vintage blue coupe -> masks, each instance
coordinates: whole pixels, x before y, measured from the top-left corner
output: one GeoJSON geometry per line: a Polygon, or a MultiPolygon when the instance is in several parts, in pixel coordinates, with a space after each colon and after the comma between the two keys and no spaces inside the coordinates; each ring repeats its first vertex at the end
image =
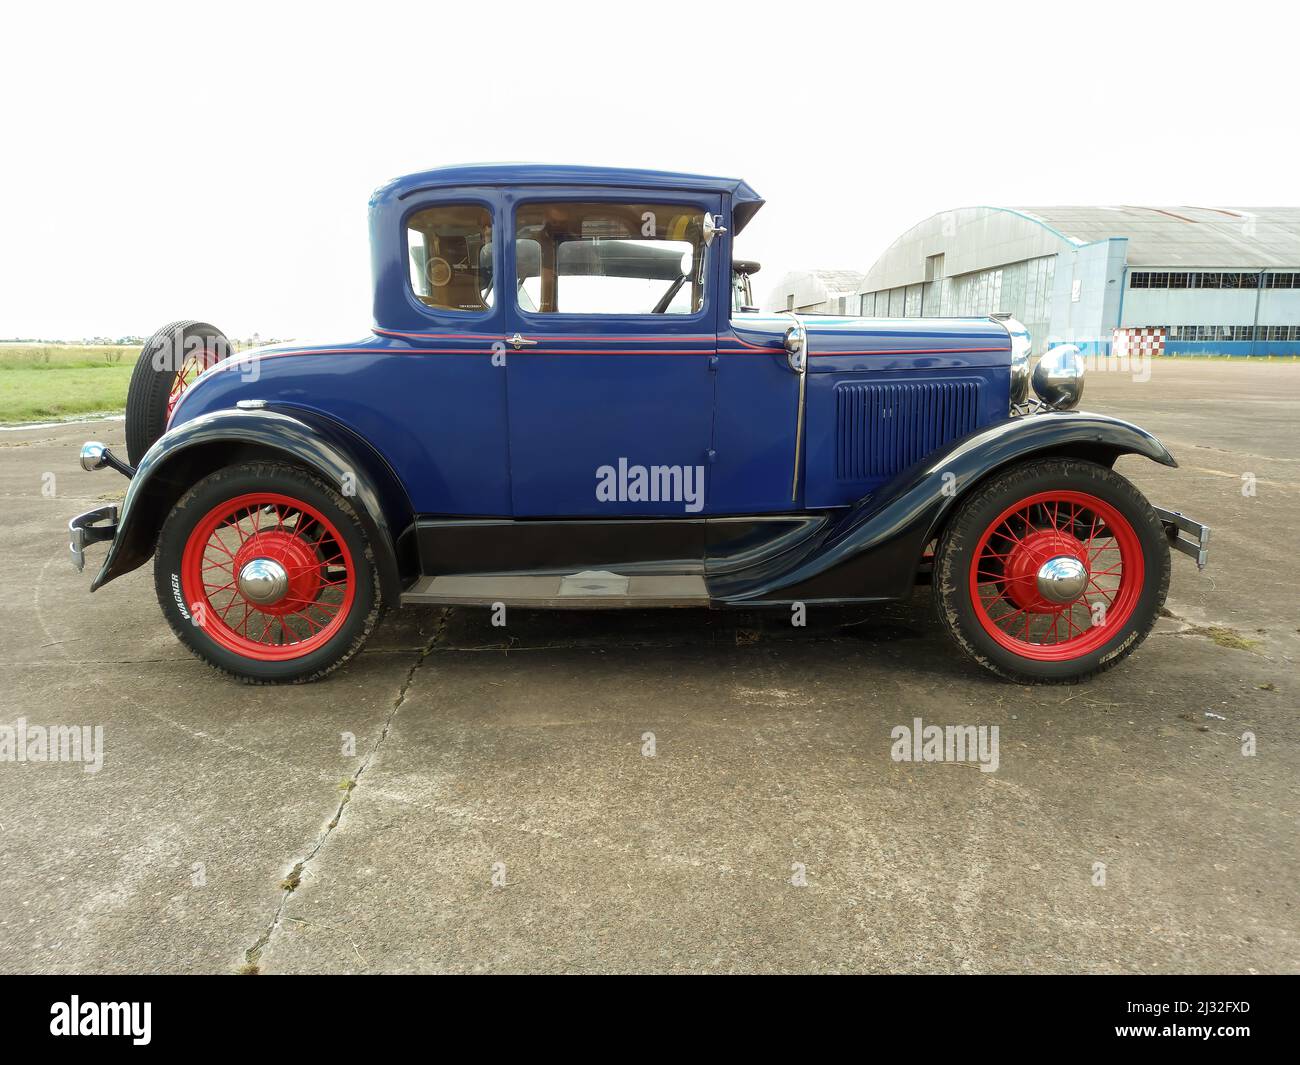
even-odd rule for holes
{"type": "Polygon", "coordinates": [[[981,666],[1015,681],[1072,681],[1115,665],[1146,637],[1167,594],[1171,545],[1205,563],[1207,529],[1175,512],[1156,510],[1111,466],[1126,452],[1176,465],[1160,441],[1125,421],[1074,410],[1083,384],[1078,352],[1056,347],[1030,373],[1030,336],[1009,317],[887,320],[756,313],[748,285],[756,264],[732,260],[732,242],[764,202],[745,181],[676,173],[548,165],[484,165],[433,169],[381,186],[370,200],[375,325],[365,339],[321,346],[283,345],[234,354],[218,329],[191,320],[166,326],[144,347],[131,384],[127,413],[128,463],[93,441],[81,450],[84,468],[114,467],[132,478],[123,505],[87,512],[70,522],[72,559],[80,569],[88,542],[111,544],[92,591],[154,558],[157,596],[178,637],[208,663],[250,682],[304,681],[325,675],[357,652],[390,605],[433,604],[526,608],[773,607],[895,600],[930,582],[940,623],[981,666]]]}

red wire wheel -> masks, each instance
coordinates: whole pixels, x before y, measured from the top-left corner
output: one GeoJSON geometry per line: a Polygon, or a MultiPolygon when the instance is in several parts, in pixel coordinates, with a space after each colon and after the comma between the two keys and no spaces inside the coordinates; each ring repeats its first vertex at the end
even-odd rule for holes
{"type": "Polygon", "coordinates": [[[200,350],[188,352],[180,367],[177,371],[171,384],[166,405],[166,425],[170,425],[176,406],[182,395],[199,375],[207,369],[221,361],[220,353],[206,347],[200,350]]]}
{"type": "Polygon", "coordinates": [[[185,543],[181,563],[181,588],[185,603],[204,632],[221,647],[251,659],[271,662],[298,659],[326,645],[343,625],[353,605],[356,589],[356,572],[351,553],[335,525],[313,507],[287,495],[265,492],[246,493],[216,505],[199,521],[185,543]]]}
{"type": "Polygon", "coordinates": [[[1036,493],[1006,508],[985,530],[974,551],[969,572],[969,586],[975,614],[985,631],[1001,646],[1022,657],[1044,662],[1068,661],[1088,655],[1104,645],[1131,617],[1141,595],[1144,577],[1143,555],[1137,531],[1115,506],[1095,496],[1079,491],[1054,490],[1036,493]],[[1081,562],[1087,575],[1082,591],[1066,604],[1050,600],[1040,589],[1037,574],[1048,560],[1063,557],[1081,562]]]}

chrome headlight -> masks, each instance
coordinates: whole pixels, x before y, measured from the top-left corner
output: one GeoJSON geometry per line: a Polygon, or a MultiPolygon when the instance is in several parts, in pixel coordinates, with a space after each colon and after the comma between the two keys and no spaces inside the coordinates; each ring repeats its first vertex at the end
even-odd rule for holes
{"type": "Polygon", "coordinates": [[[1062,345],[1051,349],[1045,354],[1033,371],[1032,380],[1034,391],[1045,404],[1054,410],[1068,410],[1078,405],[1083,393],[1085,366],[1078,348],[1072,345],[1062,345]]]}
{"type": "Polygon", "coordinates": [[[1010,380],[1010,405],[1013,413],[1016,407],[1026,402],[1029,396],[1030,374],[1029,358],[1032,345],[1031,335],[1025,326],[1010,315],[995,315],[1007,331],[1011,349],[1010,380]]]}

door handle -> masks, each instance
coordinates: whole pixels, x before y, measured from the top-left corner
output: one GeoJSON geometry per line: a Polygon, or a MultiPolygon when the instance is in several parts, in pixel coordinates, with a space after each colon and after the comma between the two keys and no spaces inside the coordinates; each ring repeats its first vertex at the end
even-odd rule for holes
{"type": "Polygon", "coordinates": [[[517,350],[527,346],[536,346],[538,341],[531,339],[525,338],[517,332],[512,336],[506,339],[506,343],[510,344],[517,350]]]}

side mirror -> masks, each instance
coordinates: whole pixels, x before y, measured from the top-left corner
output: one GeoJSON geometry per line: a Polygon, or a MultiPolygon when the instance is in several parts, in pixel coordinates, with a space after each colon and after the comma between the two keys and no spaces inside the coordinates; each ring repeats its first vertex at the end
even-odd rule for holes
{"type": "Polygon", "coordinates": [[[797,324],[789,327],[785,333],[784,344],[787,355],[787,360],[790,367],[795,373],[803,373],[806,366],[807,350],[807,338],[805,328],[801,325],[797,324]]]}

